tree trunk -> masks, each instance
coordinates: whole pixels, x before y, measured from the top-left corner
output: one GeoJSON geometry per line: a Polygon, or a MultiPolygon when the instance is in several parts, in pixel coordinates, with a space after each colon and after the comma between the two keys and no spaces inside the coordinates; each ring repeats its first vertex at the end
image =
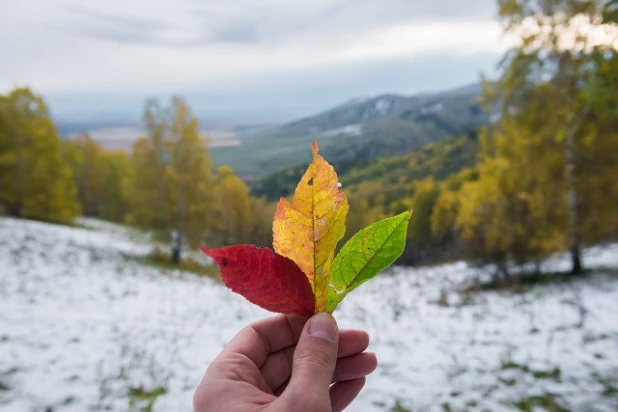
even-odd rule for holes
{"type": "Polygon", "coordinates": [[[11,205],[11,206],[9,210],[10,215],[18,218],[21,217],[21,209],[20,205],[16,204],[11,205]]]}
{"type": "Polygon", "coordinates": [[[26,167],[24,157],[24,141],[23,143],[24,138],[22,134],[17,132],[15,126],[14,126],[13,130],[17,137],[17,183],[13,208],[13,215],[17,217],[21,217],[26,190],[26,167]]]}
{"type": "Polygon", "coordinates": [[[179,232],[174,232],[172,236],[172,246],[171,263],[175,264],[179,264],[181,259],[182,236],[179,232]]]}
{"type": "Polygon", "coordinates": [[[173,247],[171,259],[172,263],[176,264],[180,263],[183,233],[184,223],[184,182],[181,180],[178,187],[177,214],[177,229],[173,235],[173,247]]]}
{"type": "Polygon", "coordinates": [[[171,258],[171,263],[177,265],[180,263],[181,257],[181,250],[179,246],[178,245],[174,245],[174,246],[171,258]]]}
{"type": "Polygon", "coordinates": [[[578,228],[579,220],[579,215],[577,206],[578,202],[577,192],[574,186],[575,174],[574,167],[567,166],[568,184],[568,190],[567,201],[569,217],[568,228],[568,241],[572,264],[571,271],[572,274],[578,274],[582,272],[581,253],[580,237],[578,228]]]}
{"type": "Polygon", "coordinates": [[[581,258],[581,249],[579,228],[580,222],[578,193],[576,186],[577,172],[578,174],[575,150],[576,137],[581,121],[587,115],[587,110],[582,110],[576,117],[575,121],[566,137],[564,145],[565,149],[566,174],[567,192],[567,205],[568,221],[567,225],[568,246],[571,257],[571,274],[578,274],[582,272],[583,268],[581,258]]]}

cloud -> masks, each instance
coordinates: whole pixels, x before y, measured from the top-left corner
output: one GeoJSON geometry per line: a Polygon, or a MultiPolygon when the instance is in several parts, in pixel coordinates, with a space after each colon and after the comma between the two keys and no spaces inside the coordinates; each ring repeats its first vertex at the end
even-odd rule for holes
{"type": "MultiPolygon", "coordinates": [[[[192,26],[169,21],[162,19],[148,19],[119,13],[103,11],[78,5],[67,5],[65,9],[67,16],[58,28],[74,36],[121,43],[147,44],[171,47],[196,47],[201,45],[221,43],[255,43],[259,37],[259,28],[257,22],[248,18],[234,18],[209,15],[205,17],[204,22],[198,22],[192,26]]],[[[199,16],[205,13],[198,11],[199,16]]]]}
{"type": "Polygon", "coordinates": [[[263,90],[255,96],[268,96],[263,86],[267,83],[274,105],[288,105],[308,94],[325,102],[338,98],[343,92],[355,95],[378,91],[379,87],[410,92],[409,84],[423,84],[412,80],[406,82],[403,67],[392,62],[405,62],[411,74],[421,69],[429,73],[440,73],[445,83],[460,77],[460,68],[476,64],[475,70],[466,69],[470,82],[476,79],[475,71],[491,69],[489,60],[498,58],[504,48],[500,36],[500,26],[493,20],[495,0],[446,0],[436,3],[419,0],[163,0],[108,0],[104,2],[79,0],[3,0],[3,12],[0,16],[0,48],[3,52],[3,66],[0,75],[0,90],[26,82],[40,92],[53,94],[141,96],[178,92],[222,96],[241,94],[248,90],[263,90]],[[399,79],[388,84],[379,79],[399,79]],[[339,90],[336,96],[329,94],[329,90],[339,90]],[[338,84],[354,84],[346,89],[338,84]],[[448,62],[448,66],[442,67],[440,61],[448,62]],[[294,97],[286,91],[295,90],[294,97]]]}
{"type": "MultiPolygon", "coordinates": [[[[126,11],[111,12],[98,9],[103,6],[114,10],[114,4],[100,3],[95,7],[71,4],[64,7],[70,16],[62,23],[74,34],[112,41],[125,42],[136,42],[171,47],[197,47],[220,43],[242,43],[274,45],[294,39],[302,40],[317,34],[335,41],[365,30],[370,30],[404,24],[416,25],[431,22],[488,21],[494,13],[493,0],[468,0],[463,8],[459,0],[444,0],[438,3],[421,0],[297,0],[293,1],[267,0],[233,0],[203,1],[187,0],[175,2],[170,1],[166,4],[155,0],[153,10],[159,9],[159,19],[129,16],[126,11]],[[173,18],[167,14],[172,10],[176,13],[173,18]],[[178,21],[175,16],[182,16],[182,20],[178,21]]],[[[141,0],[133,3],[143,4],[143,9],[131,14],[142,16],[149,6],[141,0]]]]}
{"type": "Polygon", "coordinates": [[[65,8],[68,17],[59,22],[54,22],[52,25],[68,34],[76,36],[85,36],[100,40],[124,43],[133,43],[156,42],[158,35],[171,27],[171,25],[161,20],[147,19],[111,12],[107,12],[85,7],[81,5],[70,5],[65,8]]]}
{"type": "MultiPolygon", "coordinates": [[[[345,64],[301,71],[290,71],[277,75],[266,75],[259,77],[259,82],[248,79],[241,81],[234,87],[187,88],[174,90],[186,98],[194,111],[202,120],[217,119],[226,119],[250,121],[267,120],[283,121],[320,111],[361,95],[376,95],[384,93],[410,94],[446,90],[477,80],[480,72],[479,68],[484,68],[485,73],[491,75],[495,66],[495,55],[491,53],[470,54],[466,56],[448,55],[438,53],[421,57],[397,58],[384,61],[372,61],[356,64],[353,71],[345,64]]],[[[100,91],[95,93],[52,93],[48,95],[52,107],[59,108],[62,115],[79,113],[92,115],[130,113],[133,118],[138,118],[146,98],[153,95],[166,101],[170,96],[166,93],[124,93],[100,91]]]]}
{"type": "Polygon", "coordinates": [[[260,38],[258,26],[251,22],[234,22],[218,29],[218,30],[213,31],[209,39],[215,43],[245,43],[252,44],[257,43],[260,38]]]}

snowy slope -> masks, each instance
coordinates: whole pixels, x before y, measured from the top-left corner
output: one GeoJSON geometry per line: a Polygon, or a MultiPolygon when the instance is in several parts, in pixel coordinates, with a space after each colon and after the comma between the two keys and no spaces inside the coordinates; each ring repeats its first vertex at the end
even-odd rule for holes
{"type": "MultiPolygon", "coordinates": [[[[51,407],[55,411],[130,410],[127,387],[152,390],[160,386],[168,391],[155,402],[154,411],[190,411],[192,393],[207,365],[232,335],[247,323],[270,315],[227,290],[215,280],[143,266],[122,256],[147,254],[149,249],[122,227],[85,221],[92,229],[77,229],[13,219],[0,219],[0,411],[32,411],[51,407]]],[[[488,293],[469,295],[458,293],[456,287],[478,275],[478,271],[462,263],[424,269],[394,268],[359,289],[335,312],[341,327],[367,328],[372,337],[371,351],[375,351],[381,364],[350,411],[379,411],[391,409],[397,400],[412,411],[442,411],[444,403],[454,410],[514,410],[513,403],[536,396],[552,394],[559,405],[574,411],[618,411],[618,279],[600,268],[597,275],[571,283],[537,287],[523,294],[488,293]],[[437,304],[441,293],[448,298],[448,306],[437,304]]],[[[590,266],[618,266],[618,245],[588,250],[585,262],[590,266]]],[[[553,269],[568,263],[558,257],[545,265],[553,269]]]]}

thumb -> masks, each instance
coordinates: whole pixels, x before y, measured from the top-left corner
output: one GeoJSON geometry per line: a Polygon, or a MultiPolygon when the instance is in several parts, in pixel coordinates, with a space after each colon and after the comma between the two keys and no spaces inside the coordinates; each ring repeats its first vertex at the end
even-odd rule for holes
{"type": "Polygon", "coordinates": [[[305,325],[298,342],[294,355],[291,379],[286,392],[297,402],[297,406],[302,406],[302,410],[329,411],[331,407],[330,402],[329,390],[337,360],[339,333],[337,323],[332,315],[325,313],[320,313],[313,316],[305,325]]]}

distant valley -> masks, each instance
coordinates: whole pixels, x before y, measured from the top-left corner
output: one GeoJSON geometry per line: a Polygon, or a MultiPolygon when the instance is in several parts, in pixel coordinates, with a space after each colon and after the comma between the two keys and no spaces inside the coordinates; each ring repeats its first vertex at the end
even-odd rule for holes
{"type": "MultiPolygon", "coordinates": [[[[129,151],[133,143],[140,137],[144,135],[145,131],[138,127],[104,127],[106,128],[96,129],[89,132],[90,136],[103,147],[108,150],[114,150],[129,151]]],[[[232,130],[202,130],[200,134],[209,139],[209,148],[234,147],[239,146],[242,144],[238,133],[232,130]]],[[[81,132],[69,134],[67,137],[71,137],[81,132]]]]}
{"type": "MultiPolygon", "coordinates": [[[[338,166],[363,160],[369,160],[408,152],[431,142],[438,141],[451,136],[475,133],[479,127],[487,123],[488,117],[477,102],[481,92],[481,85],[477,83],[442,92],[407,96],[393,94],[356,98],[321,113],[282,124],[238,124],[201,121],[202,133],[210,139],[210,146],[215,163],[231,165],[246,181],[253,181],[280,169],[306,162],[310,159],[309,143],[315,139],[320,145],[321,151],[330,161],[338,166]]],[[[58,121],[59,133],[66,138],[86,130],[100,144],[109,150],[130,150],[132,143],[144,133],[140,123],[126,121],[115,123],[111,119],[104,122],[81,122],[58,121]]],[[[199,119],[205,114],[196,113],[199,119]]]]}
{"type": "MultiPolygon", "coordinates": [[[[145,133],[144,129],[138,125],[128,124],[104,124],[74,123],[67,122],[58,124],[59,132],[63,138],[70,138],[80,134],[86,132],[99,144],[107,150],[111,150],[130,151],[133,143],[145,133]]],[[[211,149],[236,147],[242,145],[241,135],[250,130],[259,129],[260,126],[241,126],[237,128],[225,128],[200,130],[200,132],[205,138],[209,139],[209,146],[211,149]]]]}

